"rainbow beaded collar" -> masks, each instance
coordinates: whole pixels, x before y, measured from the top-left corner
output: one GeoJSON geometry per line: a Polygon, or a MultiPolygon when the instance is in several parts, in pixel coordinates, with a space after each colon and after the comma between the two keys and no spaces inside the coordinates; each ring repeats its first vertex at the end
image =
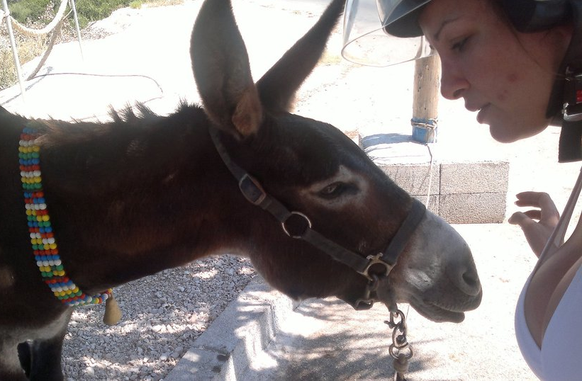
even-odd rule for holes
{"type": "Polygon", "coordinates": [[[40,147],[36,144],[36,140],[39,135],[35,129],[27,125],[23,130],[19,144],[19,158],[21,178],[24,194],[26,212],[32,247],[37,264],[41,272],[44,282],[48,285],[55,296],[63,303],[69,306],[79,306],[97,304],[101,304],[111,296],[112,290],[110,289],[103,293],[93,296],[89,296],[82,292],[67,276],[60,258],[57,245],[52,228],[48,211],[43,192],[40,165],[40,147]]]}

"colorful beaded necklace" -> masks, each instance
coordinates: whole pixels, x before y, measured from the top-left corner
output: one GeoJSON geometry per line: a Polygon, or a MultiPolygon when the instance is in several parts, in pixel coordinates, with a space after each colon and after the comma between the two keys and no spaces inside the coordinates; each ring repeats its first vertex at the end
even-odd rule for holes
{"type": "Polygon", "coordinates": [[[28,126],[23,129],[19,144],[19,158],[21,178],[24,194],[26,212],[32,247],[36,261],[44,281],[50,288],[54,295],[63,303],[69,306],[78,306],[100,304],[111,297],[112,290],[110,289],[101,294],[89,296],[84,293],[67,277],[59,254],[43,192],[40,165],[40,148],[36,143],[36,139],[40,134],[33,128],[28,126]]]}

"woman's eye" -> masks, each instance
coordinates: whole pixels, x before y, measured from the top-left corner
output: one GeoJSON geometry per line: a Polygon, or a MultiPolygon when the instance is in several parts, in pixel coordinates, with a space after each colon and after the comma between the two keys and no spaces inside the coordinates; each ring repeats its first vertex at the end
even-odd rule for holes
{"type": "Polygon", "coordinates": [[[461,52],[464,50],[469,39],[469,37],[466,37],[457,42],[452,45],[451,49],[456,51],[461,52]]]}

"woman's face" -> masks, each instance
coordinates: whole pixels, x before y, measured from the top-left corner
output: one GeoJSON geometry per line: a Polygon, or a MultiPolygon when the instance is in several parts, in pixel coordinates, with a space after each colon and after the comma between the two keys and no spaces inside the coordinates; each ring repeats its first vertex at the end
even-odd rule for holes
{"type": "Polygon", "coordinates": [[[488,0],[433,0],[426,7],[418,21],[426,37],[439,54],[442,65],[441,94],[448,99],[464,99],[466,108],[471,111],[478,111],[477,119],[479,123],[488,124],[493,138],[501,142],[511,142],[537,134],[547,127],[549,120],[545,115],[555,75],[569,42],[569,35],[558,28],[536,33],[518,33],[497,13],[488,0]]]}

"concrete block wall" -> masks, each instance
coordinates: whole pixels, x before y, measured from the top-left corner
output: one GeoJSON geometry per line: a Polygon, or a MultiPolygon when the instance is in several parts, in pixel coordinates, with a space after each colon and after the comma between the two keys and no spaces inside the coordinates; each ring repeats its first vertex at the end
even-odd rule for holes
{"type": "Polygon", "coordinates": [[[428,209],[453,224],[500,223],[505,219],[509,169],[509,163],[505,161],[489,161],[434,163],[417,164],[397,163],[386,163],[381,161],[376,164],[394,181],[413,196],[426,204],[428,196],[428,209]]]}
{"type": "Polygon", "coordinates": [[[504,160],[487,160],[475,158],[441,159],[427,146],[413,142],[407,136],[395,134],[380,134],[362,138],[351,136],[368,154],[376,164],[393,180],[406,191],[427,205],[428,209],[453,224],[500,223],[504,221],[506,210],[509,170],[509,162],[504,160]]]}

